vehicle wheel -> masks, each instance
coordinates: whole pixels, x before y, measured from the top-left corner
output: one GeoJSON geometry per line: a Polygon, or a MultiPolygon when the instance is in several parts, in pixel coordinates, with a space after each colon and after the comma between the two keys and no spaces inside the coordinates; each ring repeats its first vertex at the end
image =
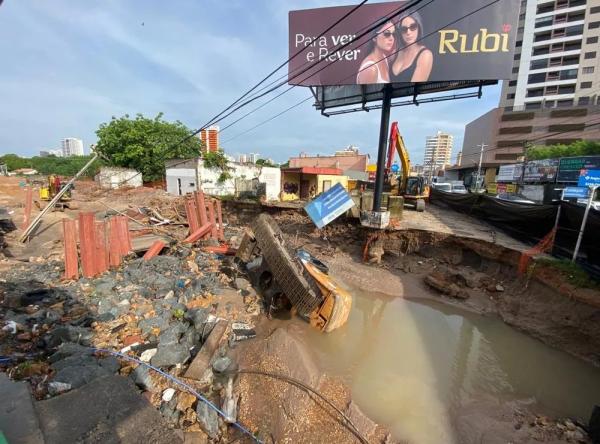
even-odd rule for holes
{"type": "Polygon", "coordinates": [[[417,199],[416,202],[416,211],[421,212],[423,212],[425,209],[425,201],[421,199],[417,199]]]}

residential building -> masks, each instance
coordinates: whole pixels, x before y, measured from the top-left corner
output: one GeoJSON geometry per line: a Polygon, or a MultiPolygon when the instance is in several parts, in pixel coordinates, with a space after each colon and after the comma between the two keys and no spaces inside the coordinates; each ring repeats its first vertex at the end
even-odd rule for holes
{"type": "Polygon", "coordinates": [[[202,152],[215,152],[219,150],[219,133],[220,129],[219,126],[214,126],[214,125],[204,129],[200,133],[200,138],[202,142],[202,152]]]}
{"type": "Polygon", "coordinates": [[[47,157],[51,155],[58,157],[62,157],[63,156],[63,152],[62,149],[58,149],[52,150],[53,149],[48,149],[46,150],[40,150],[39,152],[39,156],[42,157],[47,157]]]}
{"type": "Polygon", "coordinates": [[[62,157],[79,156],[83,156],[84,152],[83,143],[81,139],[73,138],[66,138],[61,141],[62,157]]]}
{"type": "Polygon", "coordinates": [[[348,170],[359,171],[366,171],[369,160],[369,154],[360,154],[357,149],[350,151],[346,150],[341,151],[337,151],[336,154],[327,156],[310,156],[305,153],[300,153],[299,157],[291,157],[289,160],[289,167],[292,168],[312,167],[321,168],[333,168],[340,169],[344,172],[348,170]]]}
{"type": "Polygon", "coordinates": [[[438,131],[435,136],[427,136],[423,162],[426,174],[430,176],[432,175],[436,175],[437,171],[445,169],[446,165],[450,165],[453,142],[453,136],[449,134],[438,131]]]}
{"type": "Polygon", "coordinates": [[[259,153],[249,153],[247,158],[249,163],[255,164],[259,157],[259,153]]]}
{"type": "Polygon", "coordinates": [[[128,188],[134,188],[143,186],[143,180],[142,175],[139,171],[132,169],[116,167],[102,167],[93,179],[100,185],[100,187],[105,189],[128,188]]]}
{"type": "Polygon", "coordinates": [[[240,154],[238,157],[238,162],[243,164],[248,162],[247,155],[245,154],[240,154]]]}
{"type": "Polygon", "coordinates": [[[348,187],[348,176],[342,174],[342,170],[338,168],[316,167],[290,167],[281,169],[281,200],[286,201],[291,201],[301,199],[310,199],[323,192],[328,190],[339,182],[347,191],[348,187]]]}

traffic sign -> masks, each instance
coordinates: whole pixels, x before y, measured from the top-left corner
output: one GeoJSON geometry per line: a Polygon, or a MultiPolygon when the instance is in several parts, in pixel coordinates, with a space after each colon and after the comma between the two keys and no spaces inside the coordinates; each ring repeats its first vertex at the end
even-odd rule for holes
{"type": "Polygon", "coordinates": [[[393,163],[395,164],[392,164],[390,168],[392,173],[397,173],[399,170],[399,165],[397,163],[393,163]]]}
{"type": "Polygon", "coordinates": [[[318,228],[322,228],[356,204],[353,201],[342,185],[338,183],[307,204],[304,208],[309,216],[318,228]]]}
{"type": "Polygon", "coordinates": [[[589,194],[589,188],[587,187],[582,186],[580,187],[566,187],[563,192],[563,197],[566,198],[570,198],[587,199],[589,194]]]}
{"type": "Polygon", "coordinates": [[[587,187],[600,186],[600,169],[581,169],[580,174],[578,182],[578,186],[583,187],[587,187]]]}

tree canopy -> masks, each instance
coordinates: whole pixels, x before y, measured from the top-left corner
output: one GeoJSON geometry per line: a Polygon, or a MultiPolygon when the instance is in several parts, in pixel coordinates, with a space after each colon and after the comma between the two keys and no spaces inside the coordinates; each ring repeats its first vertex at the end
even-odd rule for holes
{"type": "Polygon", "coordinates": [[[600,155],[600,142],[590,141],[577,141],[567,145],[563,144],[544,146],[534,146],[527,149],[526,157],[530,160],[538,160],[554,158],[578,156],[596,155],[600,155]]]}
{"type": "Polygon", "coordinates": [[[256,165],[261,166],[272,167],[276,166],[267,159],[259,158],[261,159],[256,160],[256,165]]]}
{"type": "MultiPolygon", "coordinates": [[[[15,154],[7,154],[0,157],[0,163],[6,164],[9,171],[12,171],[23,168],[32,168],[36,170],[41,174],[55,174],[63,176],[74,176],[91,158],[91,156],[75,156],[63,158],[64,157],[48,156],[42,157],[36,156],[29,158],[19,156],[15,154]]],[[[101,163],[97,160],[84,174],[84,176],[93,176],[97,173],[101,163]]]]}
{"type": "Polygon", "coordinates": [[[172,159],[183,159],[192,158],[200,154],[201,143],[199,137],[191,137],[192,131],[180,122],[168,122],[162,119],[163,114],[159,113],[154,119],[146,118],[140,113],[133,120],[127,115],[119,118],[113,117],[110,122],[101,124],[96,132],[98,139],[96,150],[111,165],[135,169],[142,172],[144,181],[152,181],[160,179],[164,176],[165,166],[165,160],[172,159]],[[180,142],[187,137],[186,141],[180,142]]]}

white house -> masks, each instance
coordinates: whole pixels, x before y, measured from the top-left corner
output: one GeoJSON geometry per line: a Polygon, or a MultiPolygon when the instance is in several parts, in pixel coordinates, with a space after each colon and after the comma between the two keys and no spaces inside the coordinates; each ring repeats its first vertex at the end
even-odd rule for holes
{"type": "Polygon", "coordinates": [[[236,186],[236,181],[250,181],[256,178],[259,183],[265,184],[267,200],[279,200],[281,177],[280,168],[269,167],[246,164],[230,161],[228,165],[230,169],[228,172],[230,177],[222,181],[219,180],[222,174],[220,169],[205,168],[201,158],[186,160],[170,160],[165,163],[167,192],[174,195],[183,195],[197,190],[199,185],[205,193],[218,196],[233,195],[240,191],[236,186]]]}
{"type": "Polygon", "coordinates": [[[103,188],[107,189],[111,188],[132,187],[141,187],[143,184],[141,173],[133,169],[114,167],[102,167],[99,172],[95,177],[95,181],[103,188]]]}

